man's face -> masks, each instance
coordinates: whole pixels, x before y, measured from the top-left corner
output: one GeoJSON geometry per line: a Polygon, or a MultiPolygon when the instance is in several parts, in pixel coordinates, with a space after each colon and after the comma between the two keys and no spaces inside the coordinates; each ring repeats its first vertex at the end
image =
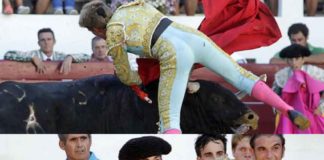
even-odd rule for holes
{"type": "Polygon", "coordinates": [[[283,158],[284,148],[282,145],[282,143],[279,137],[275,135],[262,135],[256,139],[255,140],[255,146],[254,151],[256,160],[280,160],[283,158]]]}
{"type": "Polygon", "coordinates": [[[205,147],[200,150],[201,156],[196,158],[198,159],[196,160],[223,160],[226,156],[226,154],[224,150],[224,145],[221,140],[217,140],[215,141],[211,141],[205,145],[205,147]]]}
{"type": "Polygon", "coordinates": [[[44,52],[46,55],[51,56],[52,54],[55,42],[53,35],[51,32],[43,32],[39,34],[38,39],[38,43],[42,52],[44,52]]]}
{"type": "Polygon", "coordinates": [[[291,34],[289,38],[290,38],[291,44],[298,44],[302,46],[307,47],[307,37],[304,36],[302,32],[299,32],[295,34],[291,34]]]}
{"type": "Polygon", "coordinates": [[[90,156],[90,152],[91,140],[88,134],[68,134],[66,141],[67,142],[60,141],[59,144],[61,148],[61,149],[65,150],[67,157],[68,160],[88,160],[90,156]]]}
{"type": "Polygon", "coordinates": [[[93,54],[95,58],[99,60],[103,60],[107,57],[106,52],[107,54],[107,47],[106,43],[104,39],[100,39],[100,40],[95,41],[92,50],[93,48],[93,54]]]}
{"type": "Polygon", "coordinates": [[[287,62],[293,70],[296,70],[301,69],[301,68],[305,61],[303,57],[299,57],[297,58],[287,58],[287,62]]]}
{"type": "Polygon", "coordinates": [[[254,156],[252,149],[250,145],[250,138],[248,137],[244,137],[243,139],[239,141],[236,147],[233,151],[233,154],[235,158],[235,160],[253,160],[255,159],[254,156]]]}

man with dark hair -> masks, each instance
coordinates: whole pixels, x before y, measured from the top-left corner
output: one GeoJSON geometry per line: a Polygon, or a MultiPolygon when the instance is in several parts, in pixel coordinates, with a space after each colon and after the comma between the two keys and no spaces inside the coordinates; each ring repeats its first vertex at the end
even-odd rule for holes
{"type": "Polygon", "coordinates": [[[161,138],[152,136],[143,136],[145,137],[134,138],[126,142],[120,150],[119,153],[119,160],[162,160],[162,155],[165,155],[170,153],[172,149],[171,145],[166,141],[161,138]]]}
{"type": "Polygon", "coordinates": [[[277,134],[255,134],[257,135],[253,135],[250,141],[250,144],[254,152],[256,160],[280,160],[283,158],[285,150],[285,137],[284,139],[283,135],[277,134]]]}
{"type": "Polygon", "coordinates": [[[227,140],[225,136],[226,135],[217,134],[213,135],[205,134],[201,134],[197,139],[195,143],[195,149],[197,157],[197,160],[204,160],[217,159],[224,160],[229,158],[227,158],[226,147],[227,140]]]}
{"type": "Polygon", "coordinates": [[[66,152],[66,156],[67,156],[66,160],[98,160],[98,159],[93,152],[90,151],[91,143],[92,143],[91,136],[90,134],[60,134],[58,135],[59,139],[59,144],[60,148],[66,152]]]}
{"type": "Polygon", "coordinates": [[[54,51],[54,46],[56,42],[55,36],[53,30],[50,28],[43,28],[38,31],[37,37],[38,35],[38,44],[41,48],[38,50],[34,50],[30,52],[8,51],[10,52],[5,53],[4,58],[4,59],[17,61],[26,62],[32,61],[35,66],[38,73],[45,73],[46,71],[46,67],[45,63],[42,62],[44,61],[63,61],[61,66],[60,69],[60,73],[62,73],[66,74],[70,72],[72,62],[78,63],[85,62],[90,60],[90,56],[86,54],[70,54],[66,55],[66,54],[60,52],[54,51]]]}
{"type": "MultiPolygon", "coordinates": [[[[291,25],[288,30],[288,36],[290,40],[291,44],[298,44],[302,46],[306,47],[310,50],[311,54],[309,57],[305,57],[305,63],[323,64],[324,62],[324,48],[318,47],[316,47],[312,45],[308,42],[309,30],[305,24],[301,23],[296,23],[292,25],[291,25]]],[[[279,56],[279,52],[277,53],[276,53],[270,61],[271,64],[285,64],[286,62],[279,56]]]]}

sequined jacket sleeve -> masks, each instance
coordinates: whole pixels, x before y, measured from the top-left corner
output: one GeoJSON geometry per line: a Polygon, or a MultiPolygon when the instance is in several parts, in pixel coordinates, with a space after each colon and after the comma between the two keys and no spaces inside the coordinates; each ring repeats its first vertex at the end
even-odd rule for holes
{"type": "Polygon", "coordinates": [[[123,24],[119,23],[112,23],[107,25],[106,40],[108,48],[108,55],[112,57],[113,58],[113,62],[116,70],[116,73],[118,77],[124,84],[129,85],[136,85],[141,84],[141,81],[139,76],[137,72],[132,70],[131,71],[130,65],[128,59],[127,51],[127,47],[125,43],[126,39],[126,35],[125,30],[123,24]]]}

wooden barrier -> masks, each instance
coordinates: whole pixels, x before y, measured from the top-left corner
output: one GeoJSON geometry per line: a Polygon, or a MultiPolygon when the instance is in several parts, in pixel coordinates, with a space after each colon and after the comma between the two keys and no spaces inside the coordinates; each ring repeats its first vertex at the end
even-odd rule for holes
{"type": "Polygon", "coordinates": [[[16,81],[36,82],[43,81],[51,81],[70,80],[83,78],[96,75],[105,74],[114,74],[113,65],[110,63],[93,62],[81,63],[73,63],[71,67],[71,72],[65,75],[59,73],[60,62],[44,62],[46,65],[46,74],[40,74],[35,71],[35,67],[32,63],[28,62],[28,63],[9,61],[0,61],[0,82],[11,80],[16,81]]]}
{"type": "MultiPolygon", "coordinates": [[[[113,66],[111,63],[89,62],[84,63],[72,64],[71,72],[66,75],[59,73],[60,62],[46,62],[47,72],[44,74],[40,74],[35,71],[35,66],[31,63],[26,63],[10,61],[0,61],[0,82],[11,80],[12,81],[34,82],[47,81],[58,81],[63,80],[63,81],[83,78],[96,75],[105,74],[113,74],[114,72],[113,66]]],[[[269,106],[249,96],[248,96],[243,99],[243,102],[253,109],[260,117],[259,124],[259,128],[254,132],[263,133],[273,133],[275,128],[274,121],[275,123],[275,117],[273,113],[272,107],[269,106]]],[[[257,75],[266,74],[268,78],[266,83],[271,87],[274,79],[274,74],[279,70],[286,66],[284,65],[258,64],[245,64],[241,66],[257,75]]],[[[238,91],[223,79],[206,68],[201,68],[193,71],[190,79],[202,79],[212,81],[219,83],[234,92],[238,91]]],[[[320,65],[320,67],[324,68],[324,65],[320,65]]]]}

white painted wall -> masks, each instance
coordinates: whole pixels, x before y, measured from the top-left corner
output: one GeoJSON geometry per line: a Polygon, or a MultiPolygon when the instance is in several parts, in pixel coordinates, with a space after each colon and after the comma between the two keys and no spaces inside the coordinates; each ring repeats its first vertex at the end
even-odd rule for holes
{"type": "MultiPolygon", "coordinates": [[[[78,26],[78,15],[4,15],[0,12],[0,59],[2,59],[5,52],[9,50],[21,50],[26,51],[36,49],[38,49],[37,40],[37,32],[40,28],[49,27],[53,29],[56,35],[57,42],[54,50],[70,53],[91,53],[90,41],[93,36],[90,32],[85,29],[78,26]]],[[[302,22],[307,24],[311,31],[310,32],[309,40],[313,45],[322,46],[324,47],[324,38],[323,33],[324,21],[324,17],[303,17],[303,0],[280,0],[280,9],[281,7],[280,16],[276,18],[282,32],[283,37],[277,42],[271,46],[252,50],[235,53],[247,58],[256,58],[258,63],[268,63],[269,59],[277,52],[290,43],[286,34],[288,27],[293,23],[298,22],[302,22]]],[[[197,28],[203,18],[202,14],[191,17],[183,16],[169,17],[173,20],[180,23],[197,28]]]]}
{"type": "MultiPolygon", "coordinates": [[[[63,160],[65,157],[65,153],[59,148],[57,135],[0,135],[0,160],[29,160],[33,159],[40,160],[63,160]]],[[[299,160],[318,159],[322,159],[323,155],[324,135],[285,135],[286,141],[286,150],[284,160],[299,160]]],[[[125,142],[131,138],[139,137],[144,135],[92,135],[93,140],[91,150],[102,160],[117,160],[119,150],[125,142]]],[[[194,143],[197,135],[155,135],[161,137],[169,142],[173,148],[171,153],[163,158],[165,160],[195,160],[196,156],[194,148],[194,143]]],[[[227,147],[229,156],[232,157],[232,153],[230,145],[231,135],[227,135],[228,142],[227,147]]]]}
{"type": "Polygon", "coordinates": [[[256,49],[243,51],[235,53],[247,58],[256,58],[258,64],[259,63],[268,63],[270,59],[274,54],[278,52],[284,47],[290,44],[287,33],[289,26],[294,23],[299,22],[305,23],[308,27],[310,31],[309,36],[309,41],[312,45],[317,46],[324,47],[324,38],[323,33],[324,21],[324,17],[309,17],[291,18],[277,17],[276,19],[279,26],[282,34],[282,38],[272,45],[267,47],[263,47],[256,49]]]}

